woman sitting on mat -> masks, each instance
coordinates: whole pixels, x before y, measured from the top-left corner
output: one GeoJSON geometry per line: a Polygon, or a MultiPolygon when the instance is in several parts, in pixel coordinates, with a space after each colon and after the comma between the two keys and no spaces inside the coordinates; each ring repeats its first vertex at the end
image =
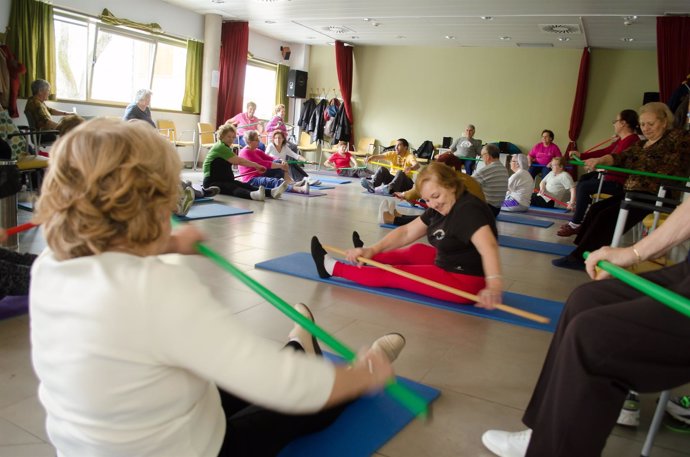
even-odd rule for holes
{"type": "MultiPolygon", "coordinates": [[[[308,163],[307,159],[299,153],[294,151],[288,146],[285,135],[281,131],[275,130],[266,150],[266,154],[281,162],[286,163],[291,160],[308,163]]],[[[288,163],[288,174],[292,181],[301,181],[309,176],[304,170],[300,164],[294,163],[288,163]]],[[[319,181],[314,180],[310,180],[309,185],[315,185],[319,181]]]]}
{"type": "MultiPolygon", "coordinates": [[[[640,171],[652,172],[667,175],[686,177],[690,174],[690,133],[677,129],[673,129],[673,115],[665,103],[653,102],[641,106],[639,118],[641,129],[646,139],[638,142],[633,146],[618,154],[585,160],[586,171],[594,171],[598,165],[605,165],[640,171]]],[[[553,260],[552,264],[559,267],[584,270],[584,261],[582,256],[585,251],[592,251],[611,243],[618,218],[620,204],[623,200],[623,195],[611,197],[591,205],[585,217],[575,240],[577,247],[567,256],[553,260]]],[[[632,191],[656,196],[661,184],[675,183],[652,177],[629,174],[624,185],[624,192],[632,191]]],[[[623,231],[625,232],[644,219],[646,215],[652,213],[648,209],[630,208],[623,231]]]]}
{"type": "Polygon", "coordinates": [[[529,167],[529,162],[527,156],[523,154],[514,154],[511,158],[510,166],[513,173],[509,178],[508,183],[508,190],[504,201],[501,206],[501,211],[514,212],[524,212],[528,210],[533,192],[534,188],[534,180],[528,171],[529,167]]]}
{"type": "Polygon", "coordinates": [[[572,210],[575,206],[576,200],[576,186],[572,178],[569,173],[564,171],[563,161],[563,157],[556,157],[551,160],[550,164],[552,172],[542,178],[539,187],[539,192],[531,195],[530,206],[546,208],[553,208],[558,204],[559,208],[565,206],[567,210],[572,210]],[[569,201],[565,201],[569,197],[569,201]]]}
{"type": "Polygon", "coordinates": [[[220,194],[261,201],[265,200],[265,188],[253,186],[235,179],[232,166],[241,164],[248,168],[255,168],[260,174],[267,170],[264,166],[237,156],[232,147],[236,134],[236,128],[231,124],[224,124],[219,127],[216,133],[218,140],[206,155],[203,165],[203,187],[208,188],[214,186],[220,188],[220,194]]]}
{"type": "MultiPolygon", "coordinates": [[[[158,456],[273,456],[296,437],[322,429],[336,418],[346,402],[368,392],[379,390],[394,376],[390,363],[405,345],[402,336],[392,333],[381,338],[350,367],[336,366],[320,357],[320,350],[314,338],[300,327],[294,327],[284,350],[278,351],[274,342],[257,336],[235,317],[231,308],[218,301],[185,262],[167,263],[160,256],[165,253],[194,254],[203,235],[191,224],[171,234],[170,215],[177,201],[181,163],[172,145],[149,127],[99,118],[76,129],[53,147],[49,169],[35,215],[35,222],[42,225],[48,247],[34,263],[30,296],[33,365],[40,382],[39,396],[47,415],[47,432],[59,455],[158,456]]],[[[300,303],[294,307],[306,318],[313,320],[312,313],[300,303]]]]}
{"type": "Polygon", "coordinates": [[[317,237],[312,237],[311,252],[320,277],[327,278],[332,275],[352,280],[365,286],[398,288],[435,298],[464,304],[472,302],[459,296],[385,270],[356,264],[359,256],[391,265],[400,270],[479,296],[478,307],[489,307],[500,302],[503,288],[497,241],[497,232],[494,217],[487,205],[468,192],[454,170],[443,164],[434,162],[419,173],[415,186],[429,207],[422,215],[406,225],[396,228],[378,242],[365,248],[356,233],[352,235],[357,247],[347,251],[347,259],[350,263],[336,261],[324,250],[317,237]],[[412,243],[426,234],[430,244],[412,243]]]}
{"type": "Polygon", "coordinates": [[[246,145],[239,153],[240,157],[253,163],[257,163],[263,166],[266,170],[262,173],[253,167],[248,167],[241,164],[239,167],[240,179],[246,183],[255,186],[261,186],[271,190],[271,197],[278,198],[286,191],[298,193],[309,194],[309,184],[306,178],[298,183],[294,182],[287,172],[288,170],[288,164],[283,162],[274,161],[273,158],[257,148],[259,140],[258,132],[250,130],[246,132],[244,137],[246,145]]]}
{"type": "Polygon", "coordinates": [[[359,167],[356,159],[348,150],[348,143],[344,141],[340,141],[337,145],[334,152],[328,156],[324,164],[325,168],[334,169],[339,176],[351,177],[369,178],[374,174],[365,167],[359,167]]]}
{"type": "Polygon", "coordinates": [[[371,179],[361,178],[361,185],[371,193],[375,193],[387,195],[397,192],[403,192],[412,188],[414,184],[411,171],[419,169],[419,164],[414,155],[409,149],[409,143],[405,138],[399,138],[396,143],[395,150],[382,154],[371,155],[365,158],[365,165],[371,161],[384,160],[390,162],[392,170],[381,165],[371,179]]]}

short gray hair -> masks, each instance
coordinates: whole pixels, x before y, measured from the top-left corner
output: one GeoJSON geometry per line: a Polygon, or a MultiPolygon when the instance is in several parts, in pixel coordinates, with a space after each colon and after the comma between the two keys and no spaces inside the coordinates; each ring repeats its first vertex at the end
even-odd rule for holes
{"type": "Polygon", "coordinates": [[[31,89],[32,95],[36,95],[43,90],[47,88],[50,88],[50,83],[47,81],[43,79],[38,79],[32,82],[30,87],[31,89]]]}
{"type": "Polygon", "coordinates": [[[250,141],[254,141],[259,139],[259,136],[258,131],[254,130],[249,130],[245,132],[243,136],[245,143],[249,143],[250,141]]]}
{"type": "Polygon", "coordinates": [[[146,89],[139,89],[136,93],[134,99],[134,103],[137,103],[144,98],[153,94],[152,90],[146,89]]]}
{"type": "Polygon", "coordinates": [[[491,157],[495,159],[500,158],[500,150],[498,146],[492,143],[488,143],[483,146],[483,147],[489,155],[491,157]]]}

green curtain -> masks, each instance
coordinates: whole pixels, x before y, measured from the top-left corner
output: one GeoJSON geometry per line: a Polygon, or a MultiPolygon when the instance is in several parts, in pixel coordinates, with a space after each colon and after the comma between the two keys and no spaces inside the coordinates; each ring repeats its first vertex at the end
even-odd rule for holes
{"type": "Polygon", "coordinates": [[[277,64],[276,77],[276,88],[275,105],[282,104],[286,107],[286,113],[290,112],[289,109],[289,100],[287,96],[287,88],[288,76],[290,67],[282,64],[277,64]]]}
{"type": "Polygon", "coordinates": [[[6,39],[7,44],[16,56],[18,62],[23,63],[26,67],[27,72],[19,76],[20,83],[19,98],[26,98],[31,95],[30,84],[37,79],[44,79],[50,82],[53,94],[55,92],[56,70],[55,40],[52,5],[34,0],[12,0],[6,39]]]}
{"type": "Polygon", "coordinates": [[[185,80],[185,90],[182,105],[182,110],[186,112],[200,113],[202,82],[202,68],[204,43],[192,40],[187,40],[187,54],[185,80]]]}

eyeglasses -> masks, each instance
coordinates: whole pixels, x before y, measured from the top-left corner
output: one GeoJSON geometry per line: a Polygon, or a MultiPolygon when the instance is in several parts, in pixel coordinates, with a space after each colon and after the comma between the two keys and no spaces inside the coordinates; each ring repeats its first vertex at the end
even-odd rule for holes
{"type": "Polygon", "coordinates": [[[616,119],[611,122],[614,124],[615,124],[622,121],[622,119],[616,119]]]}

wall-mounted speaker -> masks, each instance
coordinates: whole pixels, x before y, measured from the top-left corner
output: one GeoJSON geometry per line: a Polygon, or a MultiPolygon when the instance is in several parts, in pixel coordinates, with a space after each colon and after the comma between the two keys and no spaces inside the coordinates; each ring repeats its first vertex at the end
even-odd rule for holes
{"type": "Polygon", "coordinates": [[[659,92],[644,92],[643,97],[643,105],[652,102],[656,102],[660,101],[660,96],[659,92]]]}
{"type": "Polygon", "coordinates": [[[308,73],[304,71],[296,70],[290,70],[288,75],[287,88],[287,96],[291,98],[306,98],[307,90],[307,83],[308,73]]]}
{"type": "Polygon", "coordinates": [[[280,48],[283,59],[287,61],[288,60],[289,60],[291,55],[291,51],[289,47],[285,46],[281,46],[280,48]]]}

